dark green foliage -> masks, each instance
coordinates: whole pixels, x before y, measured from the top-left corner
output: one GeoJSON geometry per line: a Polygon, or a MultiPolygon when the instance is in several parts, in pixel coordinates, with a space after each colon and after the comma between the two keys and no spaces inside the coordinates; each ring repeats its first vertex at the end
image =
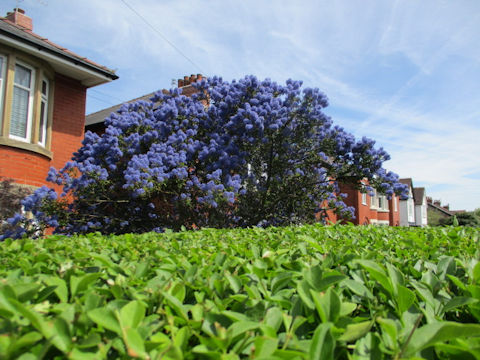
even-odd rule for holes
{"type": "Polygon", "coordinates": [[[479,229],[465,227],[411,228],[332,226],[313,225],[301,227],[231,230],[205,230],[194,232],[112,236],[91,235],[67,237],[55,236],[34,241],[29,239],[7,240],[0,245],[0,359],[128,359],[132,358],[155,359],[399,359],[404,358],[453,359],[477,359],[480,351],[480,272],[479,229]]]}
{"type": "Polygon", "coordinates": [[[463,213],[459,213],[451,217],[444,219],[439,220],[439,225],[447,226],[452,225],[458,225],[456,224],[455,223],[455,218],[458,223],[459,226],[464,226],[479,227],[480,225],[480,217],[473,212],[467,212],[463,213]]]}

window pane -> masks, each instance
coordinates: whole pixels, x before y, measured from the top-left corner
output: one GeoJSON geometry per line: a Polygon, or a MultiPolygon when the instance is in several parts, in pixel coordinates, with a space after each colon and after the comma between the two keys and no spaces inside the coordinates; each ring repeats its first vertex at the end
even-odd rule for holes
{"type": "Polygon", "coordinates": [[[43,144],[44,142],[44,125],[46,121],[46,105],[44,101],[41,102],[40,120],[39,135],[39,139],[38,141],[43,144]]]}
{"type": "Polygon", "coordinates": [[[31,70],[22,66],[17,64],[15,67],[15,80],[14,80],[16,84],[23,86],[27,88],[30,88],[31,74],[31,70]]]}
{"type": "Polygon", "coordinates": [[[11,115],[10,130],[10,134],[16,136],[23,138],[27,137],[28,110],[29,100],[29,92],[23,89],[19,88],[15,86],[13,90],[13,98],[11,115]]]}
{"type": "Polygon", "coordinates": [[[47,83],[44,79],[44,81],[42,81],[42,94],[46,96],[47,94],[48,86],[47,88],[47,83]]]}
{"type": "Polygon", "coordinates": [[[3,61],[4,63],[3,57],[0,56],[0,79],[4,78],[3,77],[3,61]]]}

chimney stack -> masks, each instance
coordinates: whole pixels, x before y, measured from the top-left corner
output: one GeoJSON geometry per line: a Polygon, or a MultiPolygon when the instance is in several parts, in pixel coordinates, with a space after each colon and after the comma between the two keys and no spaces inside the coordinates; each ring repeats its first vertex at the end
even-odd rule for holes
{"type": "Polygon", "coordinates": [[[445,205],[444,204],[443,208],[448,211],[449,211],[449,204],[445,205]]]}
{"type": "Polygon", "coordinates": [[[193,74],[189,76],[184,76],[184,78],[182,79],[178,79],[178,85],[179,89],[181,87],[187,86],[193,83],[201,81],[203,78],[202,74],[196,74],[198,75],[193,74]]]}
{"type": "Polygon", "coordinates": [[[434,200],[433,204],[440,207],[441,205],[441,201],[439,200],[434,200]]]}
{"type": "Polygon", "coordinates": [[[8,12],[6,18],[8,20],[19,26],[24,28],[24,29],[32,31],[33,29],[33,23],[31,18],[26,15],[24,10],[19,8],[15,8],[12,12],[8,12]]]}

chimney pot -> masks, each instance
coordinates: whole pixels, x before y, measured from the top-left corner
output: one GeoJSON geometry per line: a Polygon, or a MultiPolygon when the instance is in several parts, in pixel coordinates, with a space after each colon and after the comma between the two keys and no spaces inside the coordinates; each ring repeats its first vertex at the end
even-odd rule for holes
{"type": "Polygon", "coordinates": [[[189,83],[189,76],[184,76],[184,86],[185,86],[189,85],[190,81],[189,83]]]}
{"type": "Polygon", "coordinates": [[[195,83],[196,81],[196,77],[193,73],[190,77],[190,83],[195,83]]]}
{"type": "Polygon", "coordinates": [[[184,80],[180,79],[178,79],[178,86],[179,88],[184,86],[184,80]]]}
{"type": "Polygon", "coordinates": [[[202,74],[197,74],[197,82],[200,82],[201,81],[203,77],[202,74]]]}
{"type": "Polygon", "coordinates": [[[8,20],[19,26],[31,31],[33,30],[33,23],[31,18],[26,15],[24,10],[19,8],[15,8],[13,12],[8,12],[6,18],[8,20]]]}

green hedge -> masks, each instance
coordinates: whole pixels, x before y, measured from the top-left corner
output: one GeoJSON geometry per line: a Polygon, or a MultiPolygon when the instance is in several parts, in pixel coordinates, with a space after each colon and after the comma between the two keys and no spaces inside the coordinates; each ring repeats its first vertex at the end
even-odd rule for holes
{"type": "Polygon", "coordinates": [[[208,229],[196,232],[111,236],[91,235],[71,238],[54,236],[39,240],[8,240],[0,244],[0,359],[108,359],[137,357],[147,359],[392,359],[409,358],[480,359],[480,275],[479,228],[410,228],[334,226],[315,226],[265,229],[221,230],[208,229]]]}

